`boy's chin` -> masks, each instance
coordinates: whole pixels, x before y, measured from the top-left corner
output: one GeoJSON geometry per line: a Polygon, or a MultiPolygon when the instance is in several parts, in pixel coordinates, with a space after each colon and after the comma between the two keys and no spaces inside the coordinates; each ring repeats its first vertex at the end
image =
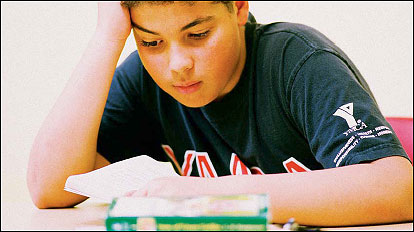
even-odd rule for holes
{"type": "Polygon", "coordinates": [[[178,102],[187,107],[192,108],[198,108],[203,107],[210,103],[211,101],[199,99],[195,100],[183,99],[179,99],[175,98],[178,102]]]}
{"type": "Polygon", "coordinates": [[[198,101],[200,102],[195,101],[197,102],[182,101],[179,101],[181,104],[187,107],[192,108],[198,108],[203,107],[209,103],[209,102],[206,103],[202,102],[198,101]]]}

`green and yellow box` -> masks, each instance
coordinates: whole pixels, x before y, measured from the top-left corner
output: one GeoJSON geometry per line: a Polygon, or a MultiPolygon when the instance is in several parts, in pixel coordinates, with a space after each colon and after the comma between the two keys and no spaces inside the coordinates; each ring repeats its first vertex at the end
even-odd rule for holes
{"type": "Polygon", "coordinates": [[[251,231],[266,230],[268,218],[268,196],[264,194],[245,194],[241,195],[213,196],[186,197],[186,198],[171,197],[167,198],[157,197],[124,197],[114,198],[109,207],[106,220],[106,229],[109,231],[129,231],[146,230],[169,231],[205,231],[207,230],[220,231],[230,230],[235,231],[251,231]]]}

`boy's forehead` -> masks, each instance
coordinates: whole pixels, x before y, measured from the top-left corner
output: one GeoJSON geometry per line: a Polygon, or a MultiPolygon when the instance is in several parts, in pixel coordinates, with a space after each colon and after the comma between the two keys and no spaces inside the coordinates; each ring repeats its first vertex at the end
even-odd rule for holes
{"type": "Polygon", "coordinates": [[[219,4],[219,3],[227,5],[231,5],[233,3],[229,1],[121,1],[121,3],[122,5],[130,8],[137,7],[144,5],[151,6],[159,6],[175,4],[180,5],[193,6],[197,4],[198,3],[202,3],[219,4]]]}
{"type": "Polygon", "coordinates": [[[192,6],[196,3],[198,2],[194,1],[134,1],[135,6],[138,6],[146,4],[146,5],[153,6],[158,6],[167,5],[176,4],[183,5],[192,6]]]}
{"type": "Polygon", "coordinates": [[[208,1],[203,2],[192,2],[191,4],[187,2],[177,2],[163,3],[142,3],[131,8],[131,13],[132,23],[138,24],[141,26],[152,26],[153,23],[157,23],[168,21],[174,21],[178,24],[184,23],[188,23],[189,20],[194,20],[198,18],[217,18],[224,14],[228,14],[228,12],[224,6],[219,6],[220,4],[211,4],[214,2],[208,1]],[[150,24],[143,25],[147,23],[150,24]]]}
{"type": "MultiPolygon", "coordinates": [[[[145,8],[148,9],[158,9],[167,8],[172,6],[176,8],[177,9],[179,9],[179,7],[192,8],[203,8],[206,10],[214,10],[218,7],[215,6],[220,6],[224,8],[227,7],[227,8],[230,13],[232,8],[231,6],[231,2],[223,3],[219,1],[132,1],[131,4],[122,4],[122,5],[127,6],[132,10],[136,10],[145,8]]],[[[127,1],[122,2],[126,3],[127,1]]]]}

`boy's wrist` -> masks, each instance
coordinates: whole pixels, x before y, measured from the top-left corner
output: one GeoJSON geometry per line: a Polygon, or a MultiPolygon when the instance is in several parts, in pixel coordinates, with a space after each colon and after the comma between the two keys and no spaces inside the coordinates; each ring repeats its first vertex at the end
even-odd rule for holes
{"type": "Polygon", "coordinates": [[[94,34],[93,35],[93,40],[98,41],[100,41],[100,43],[110,45],[120,45],[124,46],[125,43],[128,37],[124,38],[120,38],[112,35],[111,34],[101,30],[95,30],[94,34]]]}

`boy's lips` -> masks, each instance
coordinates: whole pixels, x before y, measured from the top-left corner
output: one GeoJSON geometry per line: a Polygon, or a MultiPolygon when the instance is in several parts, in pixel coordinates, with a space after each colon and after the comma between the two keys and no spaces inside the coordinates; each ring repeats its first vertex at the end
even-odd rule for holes
{"type": "Polygon", "coordinates": [[[196,92],[201,87],[202,83],[201,81],[193,81],[191,82],[175,84],[173,85],[175,89],[176,89],[180,92],[186,94],[190,94],[196,92]]]}

